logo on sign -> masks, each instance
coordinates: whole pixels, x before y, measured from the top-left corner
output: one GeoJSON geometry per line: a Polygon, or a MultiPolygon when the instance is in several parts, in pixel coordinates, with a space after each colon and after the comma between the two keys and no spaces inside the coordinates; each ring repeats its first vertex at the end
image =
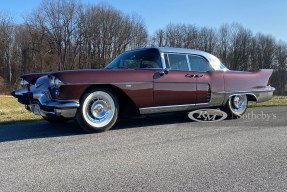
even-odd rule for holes
{"type": "Polygon", "coordinates": [[[199,109],[201,110],[197,110],[190,112],[189,111],[188,117],[193,120],[195,121],[202,122],[214,122],[221,121],[227,118],[227,114],[224,112],[220,110],[212,109],[199,109]]]}

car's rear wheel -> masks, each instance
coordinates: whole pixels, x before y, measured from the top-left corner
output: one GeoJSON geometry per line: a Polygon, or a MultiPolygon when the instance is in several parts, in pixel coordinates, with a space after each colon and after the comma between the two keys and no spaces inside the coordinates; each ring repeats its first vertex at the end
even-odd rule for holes
{"type": "Polygon", "coordinates": [[[61,124],[65,123],[70,119],[68,119],[61,117],[44,117],[42,118],[50,123],[55,124],[61,124]]]}
{"type": "Polygon", "coordinates": [[[225,105],[224,110],[227,113],[228,117],[228,118],[233,119],[239,118],[241,116],[245,113],[248,105],[248,100],[246,95],[233,95],[229,97],[229,99],[225,105]]]}
{"type": "Polygon", "coordinates": [[[109,130],[115,123],[118,117],[119,106],[117,98],[111,90],[102,88],[98,88],[90,91],[84,94],[83,98],[81,99],[80,106],[77,111],[76,116],[76,120],[81,127],[86,131],[90,133],[100,132],[109,130]]]}

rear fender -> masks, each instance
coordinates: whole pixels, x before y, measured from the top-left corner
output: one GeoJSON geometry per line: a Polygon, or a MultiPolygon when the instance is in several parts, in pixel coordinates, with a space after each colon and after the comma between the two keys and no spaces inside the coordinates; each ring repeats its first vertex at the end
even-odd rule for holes
{"type": "Polygon", "coordinates": [[[229,71],[225,72],[224,77],[225,87],[225,102],[227,102],[230,96],[234,95],[241,94],[247,95],[248,100],[251,101],[262,102],[270,100],[273,96],[274,88],[270,86],[270,80],[273,70],[271,69],[262,69],[260,70],[251,72],[229,71]]]}
{"type": "Polygon", "coordinates": [[[273,71],[272,69],[262,69],[257,71],[251,72],[250,72],[228,71],[224,73],[225,88],[225,92],[232,92],[253,91],[264,90],[269,84],[271,75],[273,71]]]}

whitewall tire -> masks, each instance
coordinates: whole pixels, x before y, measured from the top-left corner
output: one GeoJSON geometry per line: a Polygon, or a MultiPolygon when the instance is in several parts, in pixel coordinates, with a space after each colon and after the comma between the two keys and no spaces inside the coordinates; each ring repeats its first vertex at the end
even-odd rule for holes
{"type": "Polygon", "coordinates": [[[118,117],[119,106],[117,98],[111,90],[102,88],[94,89],[86,93],[81,100],[80,105],[77,111],[76,120],[81,127],[88,132],[92,133],[96,132],[100,132],[108,130],[114,125],[118,117]]]}

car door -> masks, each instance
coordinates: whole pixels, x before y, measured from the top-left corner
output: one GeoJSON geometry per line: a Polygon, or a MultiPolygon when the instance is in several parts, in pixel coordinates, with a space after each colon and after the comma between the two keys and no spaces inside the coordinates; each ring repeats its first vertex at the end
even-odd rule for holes
{"type": "Polygon", "coordinates": [[[209,64],[208,60],[201,56],[197,55],[188,55],[188,59],[190,67],[191,73],[195,75],[194,77],[196,80],[196,101],[197,105],[207,103],[210,101],[211,95],[211,81],[212,69],[209,64]]]}
{"type": "Polygon", "coordinates": [[[188,56],[185,54],[164,54],[165,61],[170,70],[168,74],[157,77],[159,78],[154,78],[154,106],[167,106],[174,105],[195,104],[196,102],[196,78],[194,78],[194,74],[190,72],[190,68],[188,62],[188,56]]]}

